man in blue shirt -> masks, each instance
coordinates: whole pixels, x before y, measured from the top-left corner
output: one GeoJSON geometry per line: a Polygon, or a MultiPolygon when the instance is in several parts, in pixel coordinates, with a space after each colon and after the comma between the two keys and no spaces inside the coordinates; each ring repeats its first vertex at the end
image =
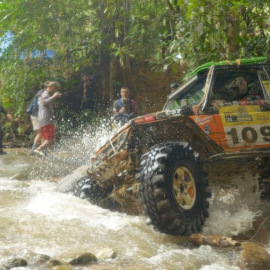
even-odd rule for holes
{"type": "Polygon", "coordinates": [[[115,126],[122,126],[126,123],[131,119],[135,117],[137,112],[137,105],[135,101],[129,98],[130,92],[129,93],[129,88],[125,87],[121,87],[121,98],[115,101],[113,105],[113,117],[115,126]]]}

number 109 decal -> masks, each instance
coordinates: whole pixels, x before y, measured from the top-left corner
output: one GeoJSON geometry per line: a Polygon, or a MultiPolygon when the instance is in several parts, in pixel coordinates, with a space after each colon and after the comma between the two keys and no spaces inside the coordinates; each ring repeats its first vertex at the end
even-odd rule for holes
{"type": "Polygon", "coordinates": [[[251,145],[249,144],[256,145],[264,145],[264,144],[268,145],[270,142],[270,126],[266,125],[265,126],[259,125],[254,125],[250,126],[244,126],[224,127],[227,141],[229,147],[251,145]]]}

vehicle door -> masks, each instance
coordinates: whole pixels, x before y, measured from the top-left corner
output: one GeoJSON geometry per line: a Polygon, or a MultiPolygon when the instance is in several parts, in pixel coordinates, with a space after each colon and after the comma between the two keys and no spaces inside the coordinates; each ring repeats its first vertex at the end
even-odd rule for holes
{"type": "Polygon", "coordinates": [[[215,68],[213,65],[204,75],[203,79],[197,82],[190,87],[187,92],[186,96],[181,96],[179,102],[181,105],[181,114],[187,114],[189,108],[190,112],[189,117],[193,120],[198,127],[214,141],[217,143],[219,138],[216,137],[218,133],[217,131],[217,127],[212,107],[207,107],[206,103],[209,98],[211,91],[211,87],[215,68]],[[202,107],[206,107],[205,110],[201,110],[202,107]]]}
{"type": "Polygon", "coordinates": [[[215,141],[227,152],[236,152],[246,149],[270,147],[270,113],[269,106],[270,82],[269,78],[263,69],[255,68],[249,69],[245,68],[241,70],[237,68],[230,71],[226,70],[225,72],[221,71],[216,73],[212,91],[211,99],[209,103],[214,109],[214,116],[217,128],[214,132],[216,133],[214,137],[219,139],[215,141]],[[248,94],[244,99],[242,95],[240,99],[230,96],[226,87],[226,85],[233,85],[233,80],[236,78],[243,77],[247,83],[248,94]],[[230,81],[226,84],[226,80],[230,81]]]}

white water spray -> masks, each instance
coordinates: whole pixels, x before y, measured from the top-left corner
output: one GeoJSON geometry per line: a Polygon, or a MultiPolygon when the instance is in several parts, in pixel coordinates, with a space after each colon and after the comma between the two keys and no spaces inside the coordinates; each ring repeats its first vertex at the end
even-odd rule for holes
{"type": "Polygon", "coordinates": [[[262,203],[260,199],[260,195],[257,176],[253,176],[247,173],[245,176],[234,176],[230,183],[226,186],[222,187],[218,186],[212,189],[212,197],[210,201],[210,209],[209,207],[210,216],[206,221],[203,231],[206,234],[217,234],[229,236],[234,236],[253,229],[252,222],[261,214],[260,207],[262,203]]]}

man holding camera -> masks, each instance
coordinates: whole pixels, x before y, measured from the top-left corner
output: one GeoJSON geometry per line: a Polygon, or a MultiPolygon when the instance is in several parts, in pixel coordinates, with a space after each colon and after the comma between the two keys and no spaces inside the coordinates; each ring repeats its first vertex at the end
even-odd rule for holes
{"type": "Polygon", "coordinates": [[[129,98],[130,93],[128,87],[122,87],[121,90],[121,97],[120,99],[115,101],[113,105],[113,114],[114,124],[117,126],[122,126],[126,123],[131,119],[135,117],[137,112],[137,106],[135,101],[129,98]]]}

